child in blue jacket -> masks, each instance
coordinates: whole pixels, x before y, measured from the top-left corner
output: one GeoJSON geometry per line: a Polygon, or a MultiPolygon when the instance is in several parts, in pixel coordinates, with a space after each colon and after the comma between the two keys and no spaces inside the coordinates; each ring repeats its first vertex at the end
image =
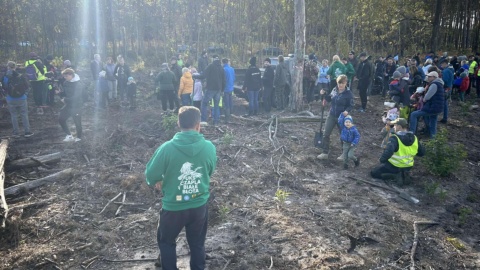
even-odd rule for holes
{"type": "Polygon", "coordinates": [[[342,154],[344,162],[344,169],[348,169],[348,160],[350,159],[354,161],[355,167],[358,167],[360,163],[360,159],[355,156],[355,150],[359,142],[360,138],[360,134],[357,129],[353,124],[353,118],[349,115],[345,116],[341,113],[337,121],[342,128],[341,133],[341,137],[343,152],[342,154]]]}

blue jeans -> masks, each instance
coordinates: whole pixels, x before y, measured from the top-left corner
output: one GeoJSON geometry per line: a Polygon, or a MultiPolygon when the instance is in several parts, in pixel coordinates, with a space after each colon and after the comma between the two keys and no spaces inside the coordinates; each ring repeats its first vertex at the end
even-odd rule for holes
{"type": "Polygon", "coordinates": [[[214,125],[219,123],[220,115],[220,110],[219,103],[220,99],[221,91],[207,90],[201,104],[201,121],[206,122],[208,118],[207,107],[208,107],[211,100],[213,98],[214,103],[213,114],[213,121],[214,125]]]}
{"type": "Polygon", "coordinates": [[[254,91],[249,90],[247,93],[249,101],[249,114],[256,114],[258,111],[259,107],[258,103],[258,99],[259,91],[254,91]]]}
{"type": "Polygon", "coordinates": [[[436,133],[437,121],[438,114],[433,113],[429,113],[419,110],[412,112],[410,115],[409,130],[414,133],[416,133],[418,118],[422,117],[423,115],[425,123],[427,125],[431,138],[435,137],[436,133]]]}
{"type": "Polygon", "coordinates": [[[228,109],[232,109],[233,105],[232,96],[232,92],[224,92],[223,99],[223,108],[228,109]]]}
{"type": "Polygon", "coordinates": [[[7,101],[8,107],[8,109],[11,115],[11,120],[13,127],[13,134],[15,135],[19,135],[18,114],[19,112],[22,119],[22,123],[24,128],[24,132],[26,133],[30,133],[30,129],[28,115],[28,109],[27,100],[25,99],[19,99],[15,100],[7,101]]]}
{"type": "Polygon", "coordinates": [[[181,97],[182,106],[190,106],[192,104],[191,99],[191,98],[190,94],[182,94],[181,97]]]}
{"type": "Polygon", "coordinates": [[[450,98],[451,94],[451,91],[453,90],[448,90],[445,94],[445,98],[444,107],[443,118],[441,119],[447,121],[448,119],[448,111],[449,113],[448,102],[450,98]]]}
{"type": "Polygon", "coordinates": [[[176,251],[176,239],[180,232],[185,227],[187,241],[189,246],[191,255],[190,262],[190,269],[195,270],[201,270],[205,269],[205,242],[208,224],[208,206],[206,204],[197,208],[175,211],[162,210],[160,214],[160,219],[157,230],[157,240],[160,251],[161,262],[163,270],[177,270],[176,264],[177,260],[176,251]]]}

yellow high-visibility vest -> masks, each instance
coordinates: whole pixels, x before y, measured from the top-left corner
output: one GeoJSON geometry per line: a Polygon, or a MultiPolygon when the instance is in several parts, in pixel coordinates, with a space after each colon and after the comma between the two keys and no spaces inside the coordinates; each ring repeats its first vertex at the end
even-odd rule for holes
{"type": "Polygon", "coordinates": [[[416,136],[415,135],[415,140],[413,144],[409,146],[404,145],[400,139],[395,133],[393,136],[397,137],[398,141],[399,147],[398,151],[393,154],[391,158],[388,159],[389,162],[396,167],[401,168],[405,168],[412,167],[414,164],[414,157],[418,152],[418,140],[416,136]]]}

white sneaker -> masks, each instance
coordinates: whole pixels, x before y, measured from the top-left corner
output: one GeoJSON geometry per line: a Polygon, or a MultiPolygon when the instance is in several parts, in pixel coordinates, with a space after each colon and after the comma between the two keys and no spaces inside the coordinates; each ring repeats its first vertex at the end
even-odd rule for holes
{"type": "Polygon", "coordinates": [[[323,159],[321,160],[325,159],[328,159],[328,154],[324,153],[323,153],[319,155],[318,154],[317,159],[323,159]]]}
{"type": "Polygon", "coordinates": [[[336,159],[338,160],[344,160],[344,158],[343,154],[336,159]]]}
{"type": "Polygon", "coordinates": [[[82,140],[79,138],[75,138],[74,141],[77,142],[82,140]]]}
{"type": "Polygon", "coordinates": [[[39,107],[38,109],[37,107],[37,114],[39,115],[43,115],[44,113],[43,108],[39,107]]]}
{"type": "Polygon", "coordinates": [[[75,141],[75,138],[71,135],[67,135],[63,141],[66,142],[71,142],[75,141]]]}

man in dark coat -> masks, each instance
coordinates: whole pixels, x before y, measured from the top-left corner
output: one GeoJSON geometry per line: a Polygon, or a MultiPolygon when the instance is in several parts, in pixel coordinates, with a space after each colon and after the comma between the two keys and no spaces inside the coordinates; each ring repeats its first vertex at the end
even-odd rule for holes
{"type": "Polygon", "coordinates": [[[367,93],[368,87],[370,83],[371,77],[371,67],[368,61],[368,60],[367,56],[365,52],[362,52],[359,57],[361,62],[358,65],[357,73],[358,83],[359,94],[360,96],[362,109],[361,107],[360,112],[365,112],[367,104],[367,93]]]}

